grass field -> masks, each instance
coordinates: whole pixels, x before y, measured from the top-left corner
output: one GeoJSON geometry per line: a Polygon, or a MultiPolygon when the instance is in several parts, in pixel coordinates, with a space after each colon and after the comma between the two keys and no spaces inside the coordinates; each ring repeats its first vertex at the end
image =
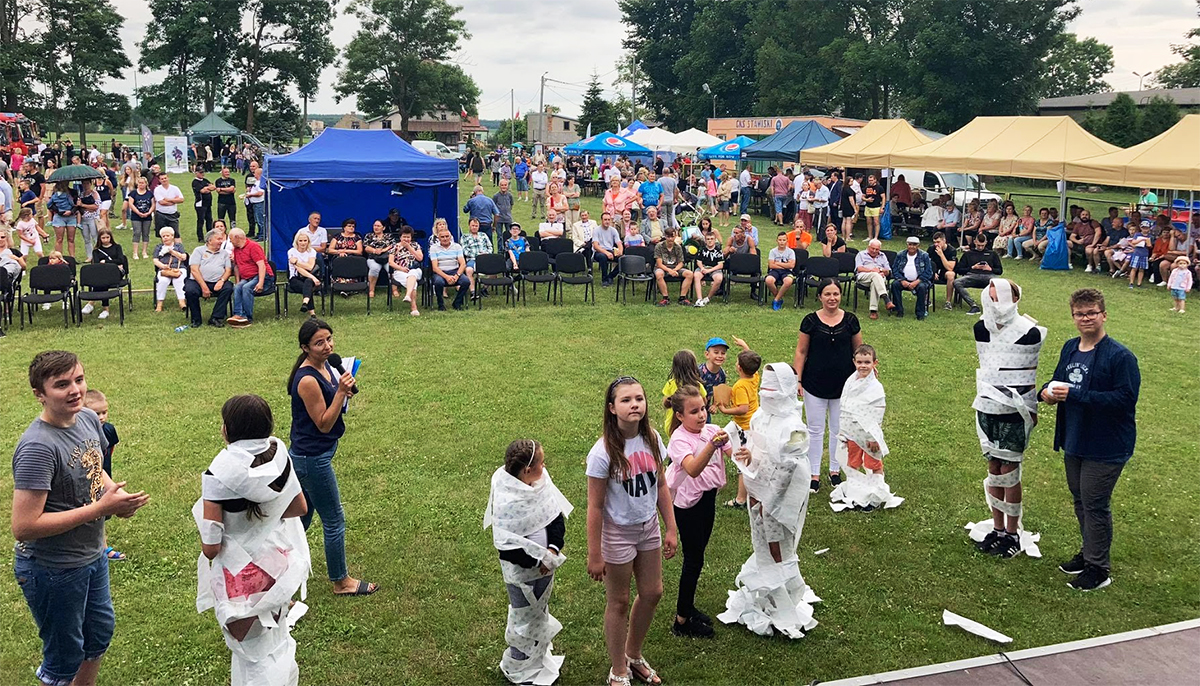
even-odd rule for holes
{"type": "MultiPolygon", "coordinates": [[[[976,362],[969,318],[961,310],[915,319],[868,321],[860,304],[865,340],[879,348],[888,408],[889,482],[906,501],[900,508],[866,515],[830,512],[824,493],[812,502],[800,549],[801,572],[824,601],[816,607],[820,625],[802,641],[758,637],[739,627],[721,627],[711,643],[676,639],[669,632],[681,560],[665,563],[666,592],[644,652],[670,684],[806,683],[992,653],[997,646],[941,625],[940,612],[947,608],[1012,635],[1015,650],[1177,621],[1200,616],[1200,491],[1192,465],[1199,450],[1195,408],[1200,400],[1200,343],[1193,314],[1174,315],[1163,289],[1128,290],[1120,283],[1079,272],[1052,273],[1005,261],[1006,272],[1026,289],[1021,308],[1050,329],[1038,378],[1048,378],[1064,340],[1075,334],[1065,299],[1085,283],[1107,291],[1110,332],[1138,354],[1142,375],[1138,449],[1115,493],[1114,585],[1086,597],[1070,590],[1054,565],[1075,553],[1080,540],[1058,454],[1051,452],[1052,411],[1035,431],[1025,471],[1027,526],[1042,533],[1043,558],[1002,561],[975,554],[961,526],[987,515],[980,484],[984,474],[970,408],[976,362]]],[[[333,323],[339,352],[366,360],[336,465],[348,522],[347,545],[351,573],[383,584],[373,598],[333,598],[325,578],[320,528],[310,531],[314,562],[308,613],[295,630],[303,684],[503,684],[499,670],[507,602],[490,536],[480,528],[490,478],[511,439],[532,437],[544,442],[549,472],[575,506],[551,610],[565,625],[554,646],[567,656],[562,684],[600,683],[608,668],[602,630],[603,588],[585,575],[584,456],[599,434],[604,387],[616,375],[633,374],[656,399],[676,349],[699,350],[708,336],[742,336],[768,361],[791,361],[802,310],[755,308],[747,300],[700,310],[612,304],[612,289],[600,289],[597,306],[580,304],[575,290],[561,309],[531,297],[527,308],[507,309],[491,298],[482,312],[364,315],[362,299],[340,303],[333,323]]],[[[65,347],[81,354],[91,386],[107,393],[122,441],[114,457],[116,477],[152,494],[152,503],[131,520],[111,520],[109,539],[131,559],[111,567],[118,631],[101,673],[101,684],[219,684],[228,680],[229,657],[212,615],[195,613],[195,561],[200,547],[189,509],[199,493],[200,475],[221,445],[219,407],[230,395],[254,391],[272,402],[280,436],[287,436],[289,417],[285,380],[295,354],[299,313],[275,322],[258,303],[260,321],[248,330],[172,330],[184,317],[151,312],[151,297],[143,292],[124,328],[89,317],[82,328],[64,331],[52,313],[40,313],[36,325],[0,340],[0,433],[7,453],[38,410],[24,376],[36,351],[65,347]]],[[[24,682],[38,662],[40,643],[5,553],[0,565],[0,683],[24,682]]],[[[718,612],[751,545],[745,513],[720,511],[696,603],[711,614],[718,612]]],[[[150,286],[150,264],[133,262],[139,287],[150,286]]],[[[0,490],[11,487],[10,470],[3,469],[0,490]]],[[[8,500],[0,498],[0,520],[8,520],[8,500]]],[[[182,234],[195,237],[185,217],[182,234]]]]}

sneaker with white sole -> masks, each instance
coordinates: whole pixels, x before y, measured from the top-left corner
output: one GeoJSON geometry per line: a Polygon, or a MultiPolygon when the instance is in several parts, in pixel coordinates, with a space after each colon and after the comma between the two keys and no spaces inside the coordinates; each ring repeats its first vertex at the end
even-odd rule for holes
{"type": "Polygon", "coordinates": [[[1167,286],[1167,282],[1163,281],[1160,281],[1157,285],[1160,287],[1165,287],[1167,286]]]}
{"type": "Polygon", "coordinates": [[[1093,269],[1091,265],[1087,265],[1085,269],[1085,273],[1092,273],[1093,269]]]}
{"type": "Polygon", "coordinates": [[[103,310],[99,313],[98,318],[102,320],[107,319],[111,313],[107,310],[103,310]]]}
{"type": "Polygon", "coordinates": [[[51,308],[51,303],[44,303],[41,308],[43,311],[50,310],[51,308]]]}
{"type": "Polygon", "coordinates": [[[1077,577],[1068,583],[1069,587],[1084,592],[1098,590],[1110,585],[1112,580],[1108,571],[1098,566],[1089,564],[1077,577]]]}
{"type": "Polygon", "coordinates": [[[86,315],[91,313],[94,309],[93,303],[87,303],[81,310],[82,314],[86,315]]]}
{"type": "Polygon", "coordinates": [[[1072,559],[1059,565],[1058,569],[1065,574],[1073,575],[1078,575],[1087,569],[1087,564],[1084,560],[1082,554],[1076,554],[1072,559]]]}

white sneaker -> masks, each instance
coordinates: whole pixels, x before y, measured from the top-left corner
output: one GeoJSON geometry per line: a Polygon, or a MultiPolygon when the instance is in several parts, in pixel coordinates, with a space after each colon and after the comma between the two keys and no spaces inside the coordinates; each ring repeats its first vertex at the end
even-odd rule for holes
{"type": "Polygon", "coordinates": [[[91,313],[94,309],[93,303],[87,303],[81,310],[82,314],[86,315],[91,313]]]}
{"type": "Polygon", "coordinates": [[[1085,273],[1091,273],[1093,270],[1092,266],[1090,265],[1088,265],[1085,269],[1085,273]]]}
{"type": "Polygon", "coordinates": [[[1160,287],[1165,287],[1167,286],[1167,282],[1163,281],[1162,281],[1157,285],[1160,287]]]}
{"type": "Polygon", "coordinates": [[[415,309],[410,311],[411,316],[420,316],[420,312],[419,311],[415,309]]]}
{"type": "Polygon", "coordinates": [[[108,310],[102,310],[98,316],[98,318],[102,320],[108,318],[110,313],[108,310]]]}
{"type": "Polygon", "coordinates": [[[700,308],[705,306],[704,300],[702,298],[694,302],[693,306],[696,308],[700,308]]]}
{"type": "Polygon", "coordinates": [[[137,252],[134,252],[133,257],[134,260],[139,260],[140,258],[137,252]]]}
{"type": "Polygon", "coordinates": [[[41,309],[45,311],[51,309],[51,303],[44,303],[41,309]]]}
{"type": "Polygon", "coordinates": [[[1019,261],[1023,259],[1021,256],[1017,256],[1013,257],[1014,261],[1019,261]]]}

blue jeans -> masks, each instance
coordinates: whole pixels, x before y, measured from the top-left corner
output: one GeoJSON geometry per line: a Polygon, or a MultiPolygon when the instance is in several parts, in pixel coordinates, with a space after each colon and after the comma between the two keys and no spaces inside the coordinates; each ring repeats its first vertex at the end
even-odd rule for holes
{"type": "Polygon", "coordinates": [[[740,188],[739,193],[739,200],[740,214],[744,214],[748,212],[750,202],[752,194],[752,187],[746,187],[744,188],[740,188]]]}
{"type": "Polygon", "coordinates": [[[452,280],[450,281],[438,274],[434,274],[432,281],[439,309],[444,309],[444,296],[443,292],[446,287],[457,287],[456,297],[453,303],[454,308],[461,307],[471,282],[465,274],[447,273],[452,280]]]}
{"type": "Polygon", "coordinates": [[[323,529],[327,572],[331,581],[338,582],[348,576],[345,554],[345,521],[336,476],[332,468],[332,460],[337,448],[336,443],[332,449],[314,456],[306,456],[291,452],[292,463],[308,505],[308,512],[300,518],[305,530],[309,529],[315,512],[320,515],[323,529]]]}
{"type": "MultiPolygon", "coordinates": [[[[255,298],[254,291],[259,279],[256,275],[250,278],[241,280],[233,286],[233,311],[235,316],[240,316],[250,320],[253,319],[254,302],[255,298]]],[[[263,285],[263,291],[269,291],[274,282],[274,276],[269,275],[264,278],[263,285]]]]}
{"type": "Polygon", "coordinates": [[[30,609],[43,644],[43,660],[36,673],[41,682],[50,686],[67,686],[74,678],[84,660],[99,660],[108,649],[115,628],[115,617],[110,593],[108,559],[103,555],[94,562],[78,568],[60,569],[43,567],[30,558],[15,556],[14,574],[30,609]]]}
{"type": "Polygon", "coordinates": [[[773,196],[774,208],[776,214],[782,214],[785,206],[787,204],[788,198],[787,196],[773,196]]]}
{"type": "Polygon", "coordinates": [[[268,233],[266,213],[266,201],[257,203],[251,203],[250,208],[254,211],[257,234],[260,238],[265,237],[268,233]]]}
{"type": "Polygon", "coordinates": [[[1024,257],[1024,251],[1023,247],[1025,243],[1032,239],[1032,236],[1017,236],[1010,239],[1007,248],[1007,254],[1011,257],[1024,257]]]}

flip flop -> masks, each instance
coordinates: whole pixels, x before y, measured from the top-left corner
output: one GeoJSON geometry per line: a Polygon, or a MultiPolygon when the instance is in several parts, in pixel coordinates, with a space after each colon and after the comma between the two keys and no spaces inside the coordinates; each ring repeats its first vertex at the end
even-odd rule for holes
{"type": "Polygon", "coordinates": [[[111,561],[124,561],[128,558],[125,554],[115,550],[112,546],[108,546],[104,551],[104,555],[111,561]]]}
{"type": "Polygon", "coordinates": [[[736,509],[746,509],[746,503],[736,501],[736,499],[732,499],[724,503],[725,507],[736,509]]]}
{"type": "Polygon", "coordinates": [[[353,592],[334,593],[335,596],[363,596],[370,595],[378,591],[380,587],[376,584],[373,584],[364,580],[360,580],[357,587],[353,592]]]}

